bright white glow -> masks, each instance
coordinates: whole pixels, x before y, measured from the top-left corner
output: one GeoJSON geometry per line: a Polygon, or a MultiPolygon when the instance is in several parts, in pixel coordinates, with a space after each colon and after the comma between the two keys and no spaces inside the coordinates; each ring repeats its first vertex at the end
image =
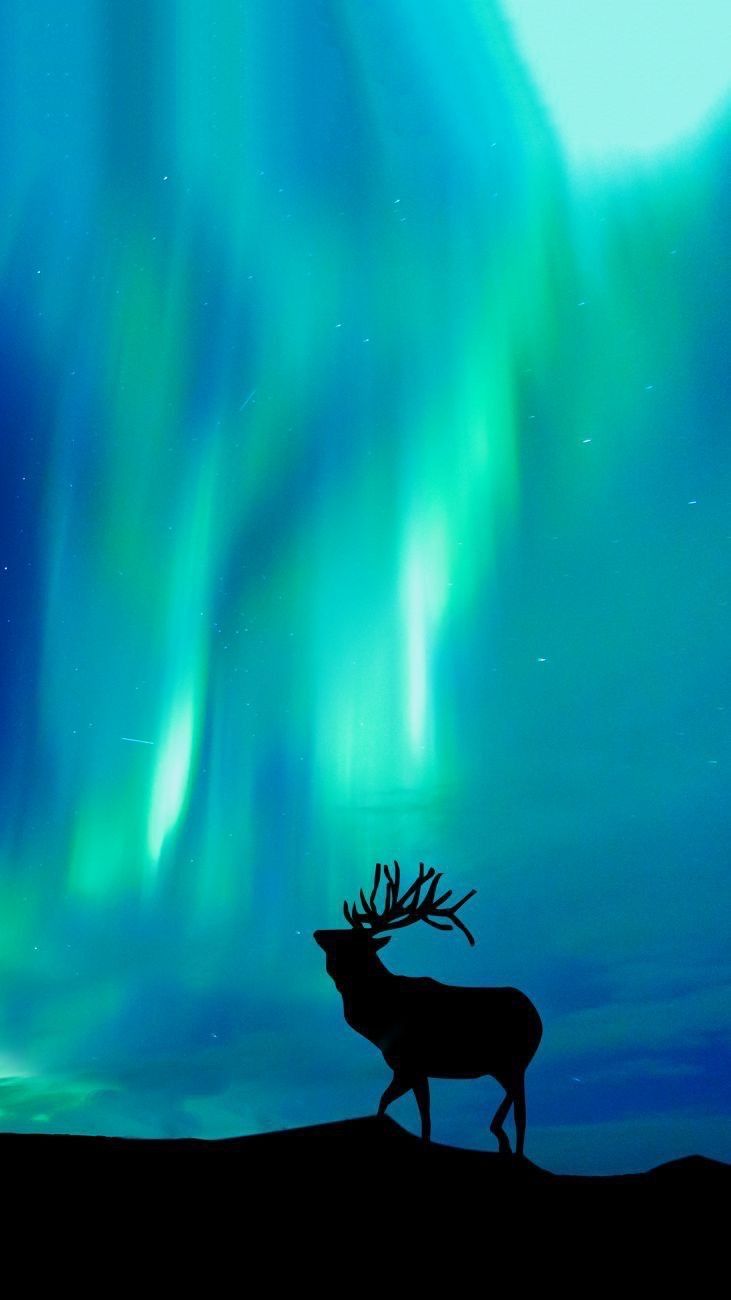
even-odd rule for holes
{"type": "Polygon", "coordinates": [[[177,823],[183,809],[188,786],[192,754],[194,714],[192,689],[182,693],[172,710],[162,744],[160,756],[155,770],[148,824],[148,849],[151,858],[156,865],[165,841],[177,823]]]}
{"type": "Polygon", "coordinates": [[[577,164],[603,165],[655,154],[675,146],[698,130],[721,106],[731,91],[731,0],[502,0],[503,10],[570,159],[577,164]]]}
{"type": "Polygon", "coordinates": [[[433,640],[447,600],[447,532],[443,521],[435,511],[429,518],[425,517],[413,524],[407,544],[402,568],[402,601],[405,630],[404,640],[408,733],[413,752],[418,752],[424,743],[429,700],[430,660],[433,640]]]}

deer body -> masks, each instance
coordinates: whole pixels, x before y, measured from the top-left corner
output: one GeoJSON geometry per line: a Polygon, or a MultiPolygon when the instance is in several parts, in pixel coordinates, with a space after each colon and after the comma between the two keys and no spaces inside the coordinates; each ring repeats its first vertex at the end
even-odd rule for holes
{"type": "Polygon", "coordinates": [[[421,1113],[423,1137],[430,1135],[428,1078],[465,1079],[491,1075],[503,1086],[506,1095],[490,1125],[502,1152],[511,1151],[502,1124],[511,1106],[515,1106],[516,1150],[522,1155],[525,1127],[524,1074],[540,1043],[542,1032],[541,1018],[531,1001],[518,989],[450,986],[428,978],[414,978],[392,974],[381,962],[377,952],[390,939],[376,937],[385,928],[400,928],[421,919],[440,928],[453,928],[435,921],[436,916],[455,921],[473,943],[472,937],[453,912],[463,903],[438,910],[445,897],[434,899],[439,876],[424,872],[422,864],[417,882],[399,899],[397,874],[393,879],[386,868],[389,892],[383,914],[374,909],[380,874],[378,866],[370,906],[361,893],[365,912],[345,910],[352,929],[317,931],[314,937],[327,955],[327,969],[342,996],[346,1022],[380,1049],[394,1076],[381,1100],[379,1115],[400,1095],[413,1089],[421,1113]],[[435,880],[425,899],[419,903],[421,888],[430,877],[435,880]],[[369,930],[358,924],[358,918],[371,921],[369,930]]]}
{"type": "Polygon", "coordinates": [[[384,968],[376,989],[356,982],[350,991],[342,993],[346,1023],[379,1047],[392,1070],[405,1070],[435,1078],[474,1078],[489,1074],[506,1087],[518,1068],[525,1070],[539,1045],[542,1029],[540,1018],[531,1001],[517,989],[449,986],[429,978],[413,978],[395,975],[384,968]]]}

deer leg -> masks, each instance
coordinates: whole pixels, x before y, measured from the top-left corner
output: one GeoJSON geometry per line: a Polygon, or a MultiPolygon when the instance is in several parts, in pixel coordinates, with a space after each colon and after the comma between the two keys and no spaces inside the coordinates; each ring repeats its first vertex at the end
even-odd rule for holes
{"type": "Polygon", "coordinates": [[[429,1142],[431,1134],[430,1103],[429,1081],[427,1076],[422,1076],[413,1083],[413,1090],[419,1110],[422,1126],[422,1139],[429,1142]]]}
{"type": "Polygon", "coordinates": [[[513,1093],[514,1115],[516,1134],[516,1155],[522,1158],[523,1154],[526,1122],[525,1081],[522,1077],[516,1085],[513,1093]]]}
{"type": "Polygon", "coordinates": [[[401,1077],[395,1071],[392,1080],[385,1090],[380,1100],[377,1114],[380,1118],[384,1116],[389,1105],[410,1090],[412,1084],[401,1077]]]}
{"type": "Polygon", "coordinates": [[[496,1136],[499,1146],[499,1152],[502,1156],[511,1154],[511,1149],[509,1140],[503,1128],[503,1124],[513,1102],[513,1094],[506,1090],[506,1094],[494,1115],[490,1125],[490,1131],[496,1136]]]}

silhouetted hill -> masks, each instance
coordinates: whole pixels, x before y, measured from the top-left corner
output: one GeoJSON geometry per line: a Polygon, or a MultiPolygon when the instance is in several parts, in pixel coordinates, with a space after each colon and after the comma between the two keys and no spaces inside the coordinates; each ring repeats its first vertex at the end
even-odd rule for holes
{"type": "Polygon", "coordinates": [[[486,1286],[502,1278],[562,1286],[574,1275],[583,1290],[607,1289],[611,1270],[623,1288],[628,1277],[636,1291],[677,1282],[681,1263],[697,1294],[706,1294],[706,1278],[723,1256],[731,1167],[696,1155],[639,1174],[605,1178],[558,1176],[527,1161],[433,1144],[428,1147],[389,1119],[366,1118],[230,1140],[147,1140],[45,1135],[0,1134],[0,1164],[6,1273],[9,1251],[28,1277],[91,1278],[96,1295],[162,1285],[168,1291],[181,1282],[205,1295],[227,1294],[231,1286],[258,1294],[322,1282],[331,1290],[363,1286],[404,1297],[423,1285],[432,1295],[472,1289],[474,1277],[486,1286]],[[718,1213],[720,1232],[711,1222],[718,1213]]]}
{"type": "Polygon", "coordinates": [[[488,1198],[498,1200],[505,1191],[540,1192],[544,1197],[571,1187],[588,1196],[616,1188],[673,1188],[673,1194],[731,1192],[731,1165],[694,1155],[643,1172],[605,1177],[555,1174],[530,1162],[487,1152],[456,1148],[435,1143],[426,1144],[389,1118],[369,1117],[231,1139],[143,1139],[7,1133],[0,1135],[0,1167],[6,1177],[68,1183],[69,1179],[107,1194],[130,1180],[138,1194],[155,1189],[171,1196],[200,1194],[204,1179],[208,1198],[233,1184],[239,1188],[255,1187],[262,1196],[284,1186],[293,1191],[324,1181],[331,1190],[343,1183],[351,1200],[388,1185],[414,1183],[422,1193],[437,1193],[447,1182],[453,1198],[468,1200],[476,1188],[481,1202],[488,1198]]]}

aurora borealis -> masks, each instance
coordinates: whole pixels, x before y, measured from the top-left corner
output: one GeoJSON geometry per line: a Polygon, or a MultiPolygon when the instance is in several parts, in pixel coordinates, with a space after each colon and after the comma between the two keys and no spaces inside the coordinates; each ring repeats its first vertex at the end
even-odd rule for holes
{"type": "MultiPolygon", "coordinates": [[[[311,931],[334,924],[378,858],[441,864],[455,890],[479,889],[469,908],[474,951],[454,936],[407,931],[388,948],[389,968],[464,983],[515,984],[531,995],[545,1019],[545,1040],[529,1077],[529,1154],[563,1170],[627,1169],[695,1151],[731,1160],[729,874],[731,450],[728,394],[729,280],[728,90],[716,63],[731,21],[715,0],[693,6],[695,72],[708,50],[709,74],[679,82],[672,135],[648,129],[642,97],[629,101],[643,149],[633,152],[623,71],[595,49],[597,102],[571,137],[581,99],[552,101],[550,77],[510,5],[481,0],[70,0],[7,0],[0,12],[2,355],[0,918],[0,1124],[6,1129],[211,1137],[331,1119],[371,1110],[384,1069],[379,1054],[347,1031],[311,931]],[[714,103],[694,99],[695,87],[719,83],[714,103]],[[620,99],[615,150],[607,130],[620,99]]],[[[434,1087],[434,1137],[488,1146],[491,1083],[434,1087]]],[[[682,43],[681,0],[667,0],[669,40],[682,43]]],[[[393,1114],[415,1125],[408,1099],[393,1114]]]]}

